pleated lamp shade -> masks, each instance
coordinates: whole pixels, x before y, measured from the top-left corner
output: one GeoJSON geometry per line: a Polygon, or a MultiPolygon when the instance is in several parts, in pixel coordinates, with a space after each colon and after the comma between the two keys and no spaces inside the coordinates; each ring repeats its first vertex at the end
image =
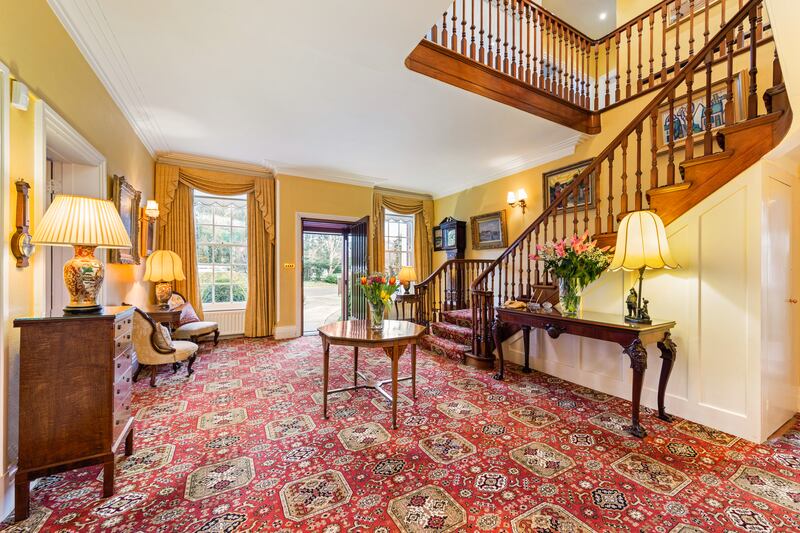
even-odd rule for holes
{"type": "Polygon", "coordinates": [[[398,279],[402,282],[406,282],[417,281],[417,275],[414,267],[410,266],[403,266],[398,274],[398,279]]]}
{"type": "Polygon", "coordinates": [[[168,250],[155,250],[147,259],[144,280],[159,283],[163,282],[182,281],[186,279],[182,268],[182,262],[179,256],[175,252],[168,250]]]}
{"type": "Polygon", "coordinates": [[[671,255],[664,225],[659,216],[649,211],[636,211],[625,216],[620,223],[618,230],[615,255],[608,269],[615,271],[621,269],[631,271],[644,269],[679,268],[678,264],[671,255]]]}
{"type": "Polygon", "coordinates": [[[57,246],[82,246],[121,249],[130,249],[132,245],[129,235],[114,204],[110,201],[93,198],[65,195],[57,195],[47,210],[32,237],[33,244],[57,246]]]}

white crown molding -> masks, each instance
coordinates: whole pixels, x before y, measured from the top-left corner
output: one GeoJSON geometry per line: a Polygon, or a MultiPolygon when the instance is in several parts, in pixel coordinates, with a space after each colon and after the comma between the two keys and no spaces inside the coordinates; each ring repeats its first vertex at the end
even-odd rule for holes
{"type": "Polygon", "coordinates": [[[167,153],[159,153],[156,158],[157,163],[210,170],[235,174],[260,177],[273,177],[276,171],[271,167],[267,165],[261,165],[245,162],[224,160],[208,157],[190,154],[172,152],[167,153]]]}
{"type": "Polygon", "coordinates": [[[460,185],[437,191],[432,194],[435,200],[518,173],[553,161],[573,155],[577,146],[588,137],[583,134],[577,134],[561,142],[542,148],[538,148],[511,160],[491,175],[469,181],[460,185]]]}
{"type": "Polygon", "coordinates": [[[45,102],[43,109],[47,141],[47,149],[60,155],[63,159],[76,163],[94,166],[105,165],[106,159],[98,150],[45,102]]]}
{"type": "Polygon", "coordinates": [[[372,188],[380,183],[384,183],[388,180],[361,175],[346,173],[333,173],[299,165],[295,165],[271,161],[270,163],[275,167],[278,174],[286,175],[310,179],[340,183],[363,187],[372,188]]]}
{"type": "Polygon", "coordinates": [[[151,156],[155,157],[157,149],[169,149],[168,143],[154,115],[148,111],[150,107],[122,50],[111,29],[98,0],[47,0],[50,6],[87,61],[151,156]],[[70,13],[79,13],[80,17],[71,17],[70,13]]]}

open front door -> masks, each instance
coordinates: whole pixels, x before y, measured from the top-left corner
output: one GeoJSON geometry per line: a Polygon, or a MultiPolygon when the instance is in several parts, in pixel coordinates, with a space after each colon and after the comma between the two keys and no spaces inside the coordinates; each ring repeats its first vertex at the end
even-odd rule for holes
{"type": "Polygon", "coordinates": [[[344,291],[345,301],[345,317],[358,319],[367,319],[367,304],[363,292],[359,286],[359,276],[368,272],[369,265],[368,256],[369,244],[368,246],[369,217],[365,217],[352,223],[346,236],[345,248],[347,257],[344,263],[345,268],[344,277],[347,286],[344,291]]]}

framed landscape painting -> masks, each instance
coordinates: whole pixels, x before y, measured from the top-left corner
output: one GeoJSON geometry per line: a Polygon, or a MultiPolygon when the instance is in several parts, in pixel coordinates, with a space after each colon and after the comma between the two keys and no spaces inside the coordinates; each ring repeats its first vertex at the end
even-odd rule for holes
{"type": "MultiPolygon", "coordinates": [[[[691,126],[694,136],[701,135],[705,132],[706,108],[706,101],[705,86],[692,91],[693,111],[690,116],[686,95],[675,100],[673,118],[670,122],[670,112],[668,103],[658,108],[657,146],[660,152],[667,151],[671,130],[674,136],[676,149],[683,149],[684,145],[681,141],[685,140],[691,126]]],[[[725,125],[725,109],[728,102],[727,85],[724,80],[712,85],[710,111],[711,115],[712,131],[725,125]]],[[[741,71],[734,76],[733,93],[734,119],[738,122],[744,115],[743,104],[743,91],[747,84],[746,71],[741,71]]]]}
{"type": "Polygon", "coordinates": [[[130,249],[121,250],[115,249],[109,250],[109,263],[133,264],[138,265],[140,261],[139,250],[139,213],[142,193],[134,188],[123,176],[113,175],[112,180],[112,200],[119,213],[125,228],[133,245],[130,249]]]}
{"type": "Polygon", "coordinates": [[[471,217],[472,249],[477,250],[503,248],[507,248],[507,236],[506,215],[504,210],[471,217]]]}
{"type": "MultiPolygon", "coordinates": [[[[545,173],[543,175],[543,189],[544,208],[546,209],[564,189],[570,185],[573,181],[593,160],[589,159],[545,173]]],[[[595,202],[594,179],[589,179],[589,188],[582,188],[578,191],[577,200],[574,195],[567,201],[567,207],[568,209],[576,205],[582,206],[588,201],[588,209],[593,208],[595,202]]],[[[564,208],[559,208],[560,212],[564,208]]]]}

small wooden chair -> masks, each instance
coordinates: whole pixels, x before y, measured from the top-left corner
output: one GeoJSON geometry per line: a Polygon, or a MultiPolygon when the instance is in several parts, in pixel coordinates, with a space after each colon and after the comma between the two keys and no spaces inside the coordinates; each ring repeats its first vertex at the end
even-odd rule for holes
{"type": "Polygon", "coordinates": [[[139,374],[144,366],[149,366],[151,371],[150,386],[154,388],[158,365],[172,364],[174,373],[181,362],[188,360],[187,376],[193,373],[192,367],[199,348],[197,344],[187,341],[173,340],[170,348],[159,347],[155,339],[156,332],[159,327],[148,315],[139,309],[135,308],[133,328],[133,342],[139,367],[133,377],[133,382],[137,381],[139,374]]]}
{"type": "MultiPolygon", "coordinates": [[[[213,340],[214,346],[218,346],[219,332],[219,328],[218,323],[211,321],[200,321],[181,325],[172,332],[173,339],[188,340],[194,343],[199,343],[202,338],[213,334],[213,340]]],[[[174,292],[169,301],[170,309],[186,303],[186,299],[179,292],[174,292]]]]}

